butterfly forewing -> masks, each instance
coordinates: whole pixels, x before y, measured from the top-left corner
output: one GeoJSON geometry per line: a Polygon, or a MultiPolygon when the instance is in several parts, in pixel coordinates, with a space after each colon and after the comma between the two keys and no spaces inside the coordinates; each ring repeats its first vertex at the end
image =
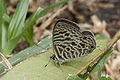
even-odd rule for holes
{"type": "Polygon", "coordinates": [[[57,61],[58,63],[60,62],[64,62],[74,58],[77,58],[88,54],[94,50],[96,46],[96,43],[94,38],[94,34],[92,32],[88,31],[80,30],[80,29],[76,23],[69,21],[65,19],[60,19],[62,20],[58,20],[55,25],[53,29],[53,44],[54,54],[52,58],[52,59],[57,61]]]}

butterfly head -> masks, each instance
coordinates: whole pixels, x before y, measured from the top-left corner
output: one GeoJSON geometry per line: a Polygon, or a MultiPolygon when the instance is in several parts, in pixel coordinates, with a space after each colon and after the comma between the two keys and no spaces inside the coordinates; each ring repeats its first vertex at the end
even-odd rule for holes
{"type": "Polygon", "coordinates": [[[53,60],[57,63],[55,64],[59,64],[59,65],[63,63],[62,61],[59,61],[55,55],[56,54],[53,55],[49,58],[53,60]]]}

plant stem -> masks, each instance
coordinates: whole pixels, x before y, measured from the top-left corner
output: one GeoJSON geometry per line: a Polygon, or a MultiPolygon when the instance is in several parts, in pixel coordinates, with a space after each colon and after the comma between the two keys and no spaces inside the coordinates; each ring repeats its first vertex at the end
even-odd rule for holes
{"type": "Polygon", "coordinates": [[[3,60],[6,64],[7,65],[8,69],[12,69],[12,66],[8,59],[0,52],[0,56],[1,56],[3,60]]]}

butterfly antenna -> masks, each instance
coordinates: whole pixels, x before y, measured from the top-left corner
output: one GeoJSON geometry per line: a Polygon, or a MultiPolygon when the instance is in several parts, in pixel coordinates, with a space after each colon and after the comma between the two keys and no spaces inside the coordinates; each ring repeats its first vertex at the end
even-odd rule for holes
{"type": "Polygon", "coordinates": [[[49,59],[48,63],[44,66],[47,67],[50,62],[51,59],[49,59]]]}
{"type": "Polygon", "coordinates": [[[63,70],[61,66],[62,66],[61,63],[55,63],[57,67],[58,66],[59,67],[62,72],[63,72],[63,70]]]}
{"type": "MultiPolygon", "coordinates": [[[[50,58],[48,62],[45,66],[46,67],[47,67],[51,59],[50,58]]],[[[38,45],[38,44],[35,45],[43,49],[45,49],[43,47],[38,45]]],[[[47,46],[50,45],[49,43],[47,46]]],[[[51,51],[50,53],[52,54],[51,51]]]]}

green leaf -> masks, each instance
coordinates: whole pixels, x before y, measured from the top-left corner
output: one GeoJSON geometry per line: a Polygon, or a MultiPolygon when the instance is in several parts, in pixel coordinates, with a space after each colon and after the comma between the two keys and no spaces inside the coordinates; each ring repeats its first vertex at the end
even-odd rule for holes
{"type": "Polygon", "coordinates": [[[22,33],[22,27],[24,23],[26,16],[28,8],[28,0],[20,0],[20,1],[15,12],[15,14],[14,14],[12,19],[11,20],[8,31],[8,39],[11,40],[18,36],[18,35],[22,33]]]}
{"type": "MultiPolygon", "coordinates": [[[[37,46],[35,45],[20,52],[14,55],[13,57],[9,58],[10,63],[14,66],[24,60],[34,55],[40,53],[38,52],[42,52],[46,50],[52,46],[50,45],[52,40],[51,37],[48,37],[44,39],[36,45],[39,45],[37,46]],[[41,46],[42,44],[42,48],[41,46]]],[[[9,71],[5,65],[5,63],[3,62],[1,63],[0,64],[0,77],[3,75],[8,71],[9,71]]],[[[9,49],[8,48],[8,50],[9,50],[9,49]]]]}
{"type": "Polygon", "coordinates": [[[104,36],[102,35],[96,35],[96,38],[99,39],[99,40],[104,38],[104,36]]]}
{"type": "Polygon", "coordinates": [[[100,59],[97,64],[92,71],[91,74],[97,71],[102,68],[105,62],[109,56],[112,52],[112,49],[108,50],[105,54],[106,55],[103,55],[100,59]]]}
{"type": "Polygon", "coordinates": [[[9,56],[9,54],[13,49],[15,47],[15,43],[16,45],[21,36],[19,36],[13,39],[8,41],[3,51],[3,53],[7,56],[9,56]]]}
{"type": "Polygon", "coordinates": [[[5,55],[9,55],[12,51],[17,43],[21,37],[22,35],[21,36],[22,32],[22,27],[24,23],[26,16],[26,15],[28,8],[28,0],[18,0],[20,1],[17,7],[15,14],[14,13],[13,17],[10,22],[8,30],[8,40],[7,44],[6,44],[4,49],[3,50],[3,54],[5,55]]]}
{"type": "Polygon", "coordinates": [[[8,23],[10,23],[11,19],[7,14],[3,14],[3,18],[5,22],[6,21],[8,23]]]}
{"type": "Polygon", "coordinates": [[[41,9],[39,8],[26,20],[25,25],[23,29],[24,36],[28,44],[31,46],[34,44],[33,39],[33,26],[35,22],[36,22],[39,17],[38,16],[40,15],[41,9]]]}
{"type": "Polygon", "coordinates": [[[49,7],[43,10],[38,9],[25,23],[25,28],[22,29],[23,24],[25,19],[28,7],[28,0],[20,0],[20,3],[19,3],[15,13],[12,19],[10,20],[9,16],[4,15],[4,18],[8,18],[8,20],[4,19],[8,22],[10,21],[10,23],[8,31],[8,43],[6,44],[4,50],[3,48],[3,52],[5,55],[9,55],[14,48],[18,41],[21,37],[23,35],[23,33],[26,39],[29,44],[29,45],[33,45],[34,44],[32,38],[33,32],[32,28],[33,30],[33,25],[37,19],[45,15],[48,11],[57,6],[67,1],[68,0],[62,0],[59,2],[53,5],[52,5],[49,7]]]}
{"type": "MultiPolygon", "coordinates": [[[[4,76],[0,79],[5,80],[9,80],[7,79],[14,80],[25,80],[23,79],[30,80],[65,80],[68,76],[69,74],[73,74],[79,70],[83,66],[88,62],[100,52],[100,49],[98,48],[96,48],[92,53],[87,56],[86,56],[72,60],[68,61],[69,62],[64,63],[60,66],[55,64],[55,62],[51,60],[47,67],[44,66],[48,63],[48,62],[50,59],[50,57],[53,53],[52,49],[51,49],[46,52],[32,57],[28,59],[22,63],[18,65],[15,67],[4,76]]],[[[105,48],[108,42],[108,40],[104,39],[106,38],[98,40],[96,37],[97,42],[97,46],[101,46],[101,49],[105,48]]],[[[21,52],[21,56],[23,54],[29,54],[29,55],[33,53],[37,53],[37,51],[38,51],[36,47],[33,47],[33,50],[31,47],[31,50],[25,49],[24,52],[21,52]],[[31,51],[34,50],[34,52],[31,51]],[[27,50],[28,52],[25,51],[27,50]]],[[[43,45],[38,45],[42,47],[40,48],[44,48],[44,46],[43,45]]],[[[17,59],[21,59],[19,56],[17,59]]],[[[50,43],[51,41],[53,39],[49,40],[50,43]]]]}
{"type": "Polygon", "coordinates": [[[61,0],[55,4],[52,5],[47,8],[42,10],[40,13],[39,17],[42,17],[47,14],[47,12],[56,7],[57,6],[58,6],[68,1],[69,0],[61,0]]]}
{"type": "Polygon", "coordinates": [[[97,70],[98,74],[98,80],[102,80],[101,77],[101,68],[99,64],[98,68],[98,72],[97,70]]]}
{"type": "Polygon", "coordinates": [[[7,41],[7,34],[8,24],[3,20],[3,16],[4,14],[9,15],[7,13],[7,9],[5,5],[4,0],[0,0],[0,51],[3,49],[7,41]]]}
{"type": "Polygon", "coordinates": [[[30,46],[34,44],[33,41],[33,26],[36,21],[41,17],[45,16],[48,12],[49,11],[54,8],[68,1],[66,0],[60,0],[60,1],[52,5],[47,8],[43,9],[43,10],[39,8],[30,16],[30,19],[29,17],[25,23],[25,27],[23,28],[25,28],[23,32],[24,32],[24,36],[27,42],[30,46]],[[26,32],[26,30],[27,30],[27,31],[26,32]]]}

